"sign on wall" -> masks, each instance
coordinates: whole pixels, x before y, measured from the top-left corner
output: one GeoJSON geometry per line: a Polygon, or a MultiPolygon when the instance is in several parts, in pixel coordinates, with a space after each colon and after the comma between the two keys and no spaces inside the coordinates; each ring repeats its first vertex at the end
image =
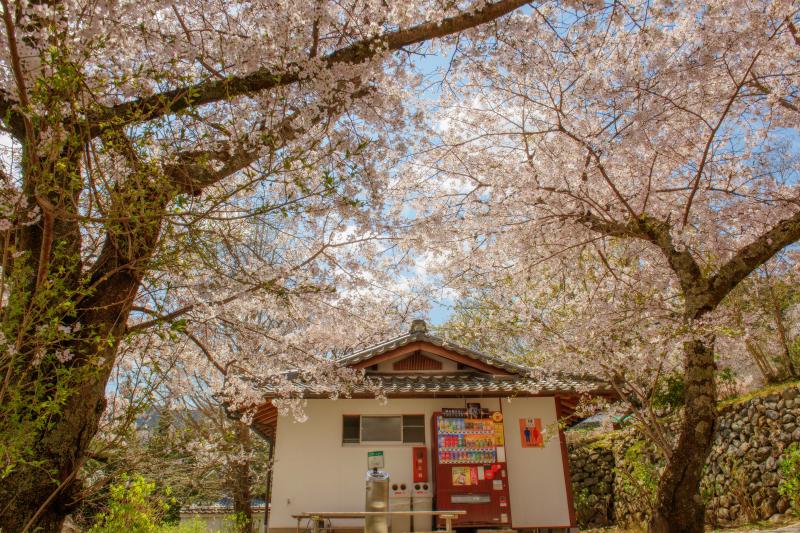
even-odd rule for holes
{"type": "Polygon", "coordinates": [[[542,431],[542,423],[540,418],[519,418],[521,446],[524,448],[529,448],[544,447],[544,441],[542,431]]]}
{"type": "Polygon", "coordinates": [[[380,469],[384,468],[384,451],[369,451],[367,455],[368,463],[368,470],[380,469]]]}

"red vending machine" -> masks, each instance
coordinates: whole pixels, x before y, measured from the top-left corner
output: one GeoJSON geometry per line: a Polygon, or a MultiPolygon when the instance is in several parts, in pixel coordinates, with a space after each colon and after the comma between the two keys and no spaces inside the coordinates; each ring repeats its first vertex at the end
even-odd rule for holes
{"type": "Polygon", "coordinates": [[[436,492],[436,510],[464,510],[468,513],[455,522],[456,527],[510,527],[511,523],[508,480],[501,412],[492,412],[473,407],[466,409],[446,409],[433,415],[433,469],[436,492]]]}

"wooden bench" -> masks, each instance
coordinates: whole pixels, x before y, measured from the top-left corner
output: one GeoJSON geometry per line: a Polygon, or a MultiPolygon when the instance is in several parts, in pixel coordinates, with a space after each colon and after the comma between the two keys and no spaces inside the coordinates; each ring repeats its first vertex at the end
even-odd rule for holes
{"type": "Polygon", "coordinates": [[[297,533],[300,533],[300,527],[302,519],[309,519],[312,524],[312,533],[319,533],[319,522],[324,519],[364,519],[370,516],[438,516],[445,521],[445,532],[452,532],[452,521],[461,516],[466,514],[466,510],[448,510],[444,511],[395,511],[377,512],[373,511],[351,512],[308,512],[292,515],[297,521],[297,533]]]}

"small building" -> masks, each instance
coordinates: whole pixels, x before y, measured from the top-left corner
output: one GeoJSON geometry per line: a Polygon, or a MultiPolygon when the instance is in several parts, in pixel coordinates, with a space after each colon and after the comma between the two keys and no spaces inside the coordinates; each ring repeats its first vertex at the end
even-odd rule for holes
{"type": "MultiPolygon", "coordinates": [[[[565,440],[557,421],[571,415],[588,381],[560,374],[538,379],[521,366],[450,343],[429,333],[423,320],[414,320],[409,333],[340,359],[340,364],[365,371],[368,380],[378,380],[388,401],[381,402],[366,386],[356,388],[348,399],[332,399],[311,389],[307,390],[306,422],[298,423],[290,416],[281,416],[269,401],[260,406],[254,418],[255,428],[274,442],[274,452],[268,527],[271,533],[295,532],[296,522],[292,516],[303,512],[362,511],[365,505],[365,478],[368,452],[382,452],[394,495],[411,492],[415,505],[444,509],[464,509],[468,514],[455,522],[455,527],[508,529],[571,528],[576,525],[565,440]]],[[[414,520],[413,531],[430,531],[434,523],[414,520]]],[[[354,521],[334,524],[360,532],[364,522],[354,521]]],[[[393,528],[393,533],[410,528],[404,525],[393,528]]],[[[604,393],[598,383],[594,393],[604,393]]]]}

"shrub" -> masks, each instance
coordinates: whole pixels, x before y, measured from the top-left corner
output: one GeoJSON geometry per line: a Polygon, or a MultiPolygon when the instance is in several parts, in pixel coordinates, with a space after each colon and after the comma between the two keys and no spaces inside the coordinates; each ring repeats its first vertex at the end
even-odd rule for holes
{"type": "Polygon", "coordinates": [[[646,521],[652,511],[657,491],[659,476],[659,470],[652,460],[652,451],[645,440],[636,440],[625,452],[623,458],[615,467],[615,471],[618,487],[616,494],[617,498],[615,505],[625,516],[625,509],[629,512],[630,525],[635,525],[637,521],[646,521]]]}
{"type": "Polygon", "coordinates": [[[158,533],[163,514],[168,510],[171,500],[168,493],[164,496],[156,494],[156,484],[139,475],[131,476],[124,474],[120,477],[120,482],[110,485],[110,498],[107,510],[100,514],[96,523],[88,533],[117,533],[123,531],[133,533],[158,533]]]}
{"type": "Polygon", "coordinates": [[[155,530],[158,533],[207,533],[208,529],[206,523],[201,520],[195,519],[193,520],[173,525],[165,525],[155,530]]]}
{"type": "Polygon", "coordinates": [[[778,490],[779,494],[788,498],[795,513],[800,513],[800,444],[796,443],[792,443],[785,451],[779,463],[779,470],[782,478],[779,485],[778,490]]]}

